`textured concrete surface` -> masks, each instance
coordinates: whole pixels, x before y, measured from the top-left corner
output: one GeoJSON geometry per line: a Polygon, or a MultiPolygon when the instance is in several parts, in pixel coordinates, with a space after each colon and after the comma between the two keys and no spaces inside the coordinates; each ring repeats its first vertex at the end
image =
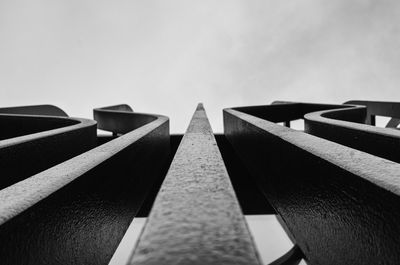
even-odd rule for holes
{"type": "Polygon", "coordinates": [[[199,104],[179,147],[150,214],[148,221],[137,245],[129,264],[175,264],[261,264],[242,214],[224,165],[209,123],[202,105],[199,104]]]}
{"type": "MultiPolygon", "coordinates": [[[[398,221],[400,217],[400,165],[391,161],[368,154],[306,133],[293,130],[269,121],[267,116],[260,118],[240,111],[242,108],[224,109],[224,128],[226,136],[258,182],[259,186],[285,223],[287,228],[311,264],[398,264],[400,257],[398,250],[400,246],[400,226],[398,221]]],[[[269,117],[275,121],[277,117],[269,117]]]]}

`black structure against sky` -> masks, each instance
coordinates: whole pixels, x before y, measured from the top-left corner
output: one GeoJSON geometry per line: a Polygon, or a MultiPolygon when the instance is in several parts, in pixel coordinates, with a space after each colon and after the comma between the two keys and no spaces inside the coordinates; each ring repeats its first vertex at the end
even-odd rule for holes
{"type": "Polygon", "coordinates": [[[108,264],[134,217],[148,216],[148,220],[137,244],[132,247],[128,264],[262,264],[246,224],[243,214],[276,214],[295,247],[271,264],[298,264],[302,258],[310,264],[398,264],[400,260],[399,246],[400,190],[399,139],[400,103],[390,102],[352,101],[342,105],[315,104],[278,101],[270,105],[223,109],[224,134],[214,136],[202,104],[198,105],[185,135],[170,135],[168,118],[161,115],[136,113],[127,104],[94,109],[94,120],[71,118],[59,108],[49,105],[5,108],[0,109],[0,121],[3,125],[0,134],[0,164],[3,172],[0,181],[0,258],[3,264],[108,264]],[[386,128],[375,127],[375,115],[392,117],[386,128]],[[304,132],[289,128],[292,120],[304,119],[304,132]],[[96,128],[112,132],[111,136],[97,135],[96,128]]]}

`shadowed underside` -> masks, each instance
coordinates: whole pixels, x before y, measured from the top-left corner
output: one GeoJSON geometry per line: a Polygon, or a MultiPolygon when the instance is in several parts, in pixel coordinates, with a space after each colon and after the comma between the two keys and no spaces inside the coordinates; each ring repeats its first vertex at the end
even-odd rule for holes
{"type": "Polygon", "coordinates": [[[214,136],[202,105],[198,105],[185,135],[169,135],[169,119],[162,115],[137,113],[125,104],[93,109],[94,120],[71,118],[59,108],[49,105],[0,108],[0,165],[2,172],[0,182],[0,258],[2,264],[108,264],[133,219],[137,216],[148,216],[147,222],[136,244],[132,242],[128,264],[261,264],[257,248],[248,230],[243,214],[276,214],[295,246],[271,264],[298,264],[303,257],[309,264],[399,264],[400,226],[400,131],[396,129],[400,119],[400,103],[392,102],[353,101],[335,105],[277,101],[270,105],[230,108],[224,110],[224,134],[214,136]],[[374,126],[376,116],[386,116],[391,118],[385,129],[374,126]],[[289,128],[291,121],[304,119],[304,132],[289,128]],[[112,136],[96,135],[96,129],[110,131],[112,136]]]}

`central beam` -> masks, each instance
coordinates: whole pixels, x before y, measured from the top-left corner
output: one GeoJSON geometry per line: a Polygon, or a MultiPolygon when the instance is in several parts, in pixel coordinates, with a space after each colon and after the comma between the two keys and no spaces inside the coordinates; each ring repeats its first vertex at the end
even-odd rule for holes
{"type": "Polygon", "coordinates": [[[151,211],[149,218],[131,258],[129,263],[134,265],[145,264],[243,264],[249,265],[261,264],[230,181],[210,125],[203,106],[199,104],[179,147],[151,211]]]}

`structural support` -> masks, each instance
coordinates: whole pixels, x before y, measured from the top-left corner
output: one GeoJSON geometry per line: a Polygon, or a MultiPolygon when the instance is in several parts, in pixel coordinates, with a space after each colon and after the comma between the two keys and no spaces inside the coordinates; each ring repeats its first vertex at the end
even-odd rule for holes
{"type": "Polygon", "coordinates": [[[259,259],[231,184],[202,104],[199,104],[174,158],[170,168],[154,204],[147,223],[131,258],[129,264],[137,265],[142,264],[245,264],[260,264],[259,259]]]}
{"type": "Polygon", "coordinates": [[[224,131],[227,138],[246,166],[257,181],[265,196],[283,220],[288,231],[304,254],[309,264],[322,264],[326,265],[341,264],[397,264],[400,259],[399,251],[400,241],[398,237],[400,233],[400,184],[399,179],[400,165],[396,163],[339,144],[279,125],[274,122],[286,121],[285,112],[294,117],[293,106],[275,105],[260,107],[245,107],[224,110],[224,131]],[[281,106],[281,113],[276,109],[281,106]]]}
{"type": "Polygon", "coordinates": [[[400,132],[396,130],[371,126],[375,124],[375,116],[382,116],[393,117],[389,126],[393,127],[397,127],[396,120],[400,115],[400,103],[392,102],[358,101],[349,101],[344,104],[358,104],[356,105],[343,105],[342,109],[325,110],[306,114],[304,117],[305,123],[305,132],[367,153],[399,163],[400,159],[399,155],[400,147],[398,143],[400,139],[400,132]]]}
{"type": "Polygon", "coordinates": [[[56,106],[48,105],[35,105],[31,106],[0,108],[0,167],[1,171],[0,186],[0,190],[6,187],[23,180],[31,176],[87,151],[96,146],[96,122],[88,119],[75,118],[71,118],[62,110],[56,106]]]}
{"type": "Polygon", "coordinates": [[[400,132],[397,128],[400,122],[400,102],[350,101],[342,105],[336,105],[275,101],[272,105],[239,107],[224,110],[224,134],[214,135],[201,103],[197,108],[185,135],[169,135],[169,118],[161,115],[132,112],[132,108],[125,104],[93,109],[94,120],[71,118],[62,110],[52,105],[42,105],[0,108],[0,263],[5,265],[26,264],[34,265],[71,264],[99,265],[114,264],[144,265],[163,264],[261,264],[260,259],[242,214],[275,214],[295,247],[268,265],[297,265],[303,259],[309,264],[327,265],[400,264],[400,132]],[[131,231],[140,232],[142,227],[131,221],[137,217],[149,217],[138,241],[129,237],[131,231]],[[371,126],[379,115],[392,118],[385,128],[371,126]],[[304,119],[304,132],[290,129],[290,121],[304,119]],[[109,131],[115,136],[97,135],[96,129],[109,131]]]}
{"type": "Polygon", "coordinates": [[[126,106],[114,106],[106,112],[96,108],[99,127],[113,132],[122,130],[127,133],[46,170],[0,190],[0,263],[5,265],[26,264],[59,264],[70,265],[77,264],[96,265],[108,263],[130,223],[137,214],[158,180],[165,175],[164,169],[169,161],[170,140],[169,131],[169,119],[161,115],[139,114],[129,111],[126,106]],[[111,115],[114,123],[106,123],[111,115]]]}

